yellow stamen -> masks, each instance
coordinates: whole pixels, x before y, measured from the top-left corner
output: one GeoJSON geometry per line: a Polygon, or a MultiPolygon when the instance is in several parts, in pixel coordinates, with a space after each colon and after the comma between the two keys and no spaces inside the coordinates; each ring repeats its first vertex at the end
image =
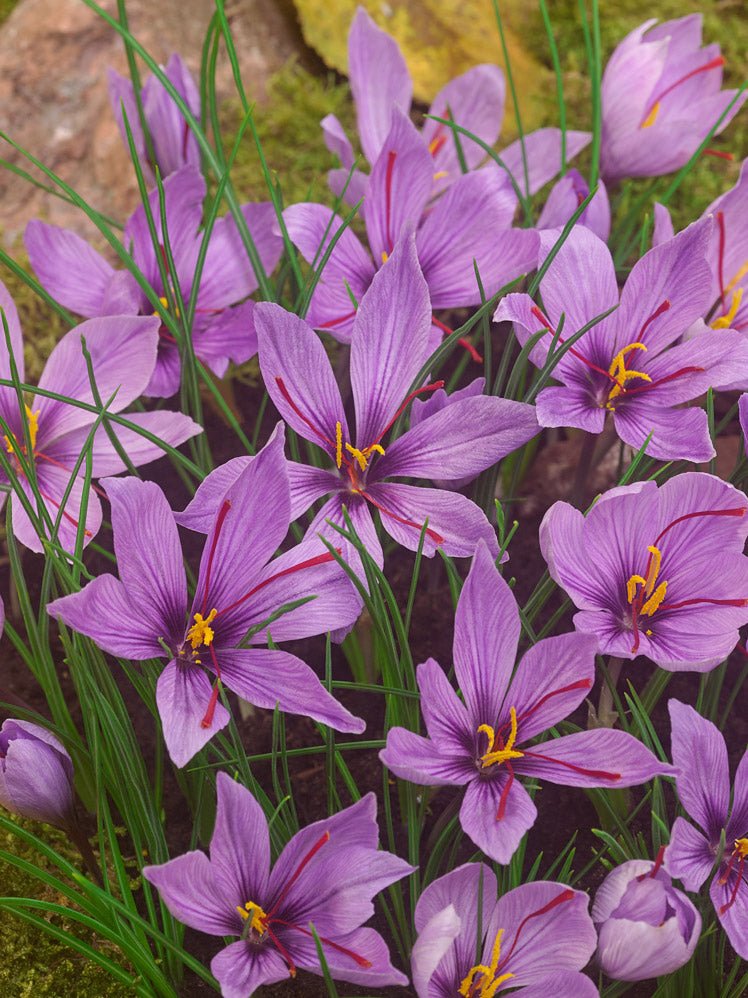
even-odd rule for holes
{"type": "Polygon", "coordinates": [[[627,582],[627,593],[628,603],[631,604],[635,598],[637,586],[638,585],[646,586],[646,581],[641,575],[632,575],[627,582]]]}
{"type": "Polygon", "coordinates": [[[213,607],[205,619],[199,612],[194,615],[194,623],[187,632],[187,639],[191,642],[193,651],[203,645],[208,646],[211,644],[214,638],[214,630],[209,626],[217,615],[217,610],[213,607]]]}
{"type": "Polygon", "coordinates": [[[748,274],[748,261],[747,259],[727,285],[725,289],[725,293],[729,292],[737,285],[740,280],[748,274]]]}
{"type": "Polygon", "coordinates": [[[668,585],[667,581],[663,581],[654,591],[654,592],[643,605],[640,612],[643,615],[652,616],[660,606],[664,600],[666,595],[668,585]]]}
{"type": "Polygon", "coordinates": [[[505,762],[522,757],[524,753],[513,748],[517,735],[517,717],[515,707],[510,707],[510,734],[503,748],[496,749],[497,735],[493,728],[487,724],[481,724],[477,729],[479,733],[483,733],[487,736],[489,743],[486,751],[480,758],[482,767],[486,768],[494,764],[499,765],[505,762]]]}
{"type": "Polygon", "coordinates": [[[473,967],[462,981],[458,993],[463,998],[494,998],[500,986],[515,976],[511,971],[496,978],[498,966],[500,959],[501,945],[504,929],[499,929],[495,938],[493,946],[490,965],[477,965],[473,967]],[[479,991],[474,991],[474,981],[480,975],[478,983],[479,991]]]}
{"type": "Polygon", "coordinates": [[[748,857],[748,837],[745,837],[734,840],[734,847],[740,857],[743,858],[748,857]]]}
{"type": "Polygon", "coordinates": [[[336,464],[339,470],[342,464],[342,426],[340,421],[336,421],[336,464]]]}
{"type": "Polygon", "coordinates": [[[658,577],[661,565],[662,557],[661,551],[656,546],[648,546],[647,551],[652,555],[645,585],[645,591],[647,596],[651,595],[658,577]]]}
{"type": "Polygon", "coordinates": [[[350,444],[346,442],[345,447],[346,451],[352,455],[359,465],[361,471],[366,470],[371,456],[374,452],[384,455],[386,451],[378,444],[372,444],[362,450],[354,447],[350,444]]]}
{"type": "Polygon", "coordinates": [[[261,936],[266,932],[266,926],[264,922],[267,917],[266,913],[260,906],[255,903],[250,901],[245,904],[244,908],[237,906],[236,910],[245,922],[251,918],[250,928],[261,936]]]}
{"type": "Polygon", "coordinates": [[[382,251],[381,256],[382,264],[388,263],[387,262],[389,258],[389,254],[386,251],[382,251]]]}
{"type": "MultiPolygon", "coordinates": [[[[169,310],[169,306],[168,299],[164,296],[160,296],[159,301],[163,308],[167,311],[169,310]]],[[[180,312],[179,308],[175,304],[174,313],[175,317],[178,318],[180,317],[180,312]]],[[[158,312],[154,310],[153,315],[158,315],[158,312]]]]}
{"type": "MultiPolygon", "coordinates": [[[[28,426],[29,436],[32,453],[35,449],[38,430],[39,410],[33,412],[28,405],[24,405],[25,413],[28,426]]],[[[16,443],[5,434],[3,438],[7,452],[11,454],[14,452],[16,443]]],[[[25,447],[22,439],[21,442],[21,448],[25,453],[25,447]]]]}
{"type": "Polygon", "coordinates": [[[733,293],[730,306],[728,312],[712,321],[710,325],[712,329],[721,329],[730,327],[740,307],[745,289],[741,287],[736,289],[733,293]]]}
{"type": "Polygon", "coordinates": [[[444,178],[448,176],[448,171],[442,170],[434,173],[433,178],[434,182],[444,178]]]}
{"type": "Polygon", "coordinates": [[[437,135],[429,142],[428,149],[429,152],[432,156],[436,153],[443,143],[443,140],[441,136],[437,135]]]}
{"type": "Polygon", "coordinates": [[[642,123],[640,127],[643,128],[649,128],[654,124],[658,116],[660,108],[660,103],[658,100],[652,107],[647,116],[642,123]]]}
{"type": "Polygon", "coordinates": [[[612,409],[612,401],[620,395],[628,381],[639,378],[650,383],[652,378],[643,372],[627,369],[625,363],[625,358],[628,353],[634,350],[648,351],[646,345],[639,342],[634,342],[626,346],[615,355],[610,365],[608,373],[617,382],[609,392],[606,408],[612,409]]]}

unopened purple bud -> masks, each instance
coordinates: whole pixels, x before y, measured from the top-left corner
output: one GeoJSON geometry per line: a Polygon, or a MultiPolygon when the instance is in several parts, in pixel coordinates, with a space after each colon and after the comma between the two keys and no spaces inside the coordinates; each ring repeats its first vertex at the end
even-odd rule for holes
{"type": "Polygon", "coordinates": [[[0,805],[20,816],[66,828],[70,826],[73,813],[73,766],[69,755],[58,739],[43,727],[22,720],[6,719],[0,729],[0,805]]]}
{"type": "Polygon", "coordinates": [[[701,933],[701,917],[691,901],[679,890],[673,887],[671,879],[661,866],[659,856],[657,862],[636,860],[622,864],[610,873],[597,891],[591,914],[598,932],[598,962],[606,975],[614,980],[640,981],[671,973],[684,965],[691,957],[701,933]]]}

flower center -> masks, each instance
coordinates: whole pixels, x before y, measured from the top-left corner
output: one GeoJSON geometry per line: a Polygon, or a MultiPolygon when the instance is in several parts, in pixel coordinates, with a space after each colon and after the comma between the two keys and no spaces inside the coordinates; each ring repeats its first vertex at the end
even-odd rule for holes
{"type": "Polygon", "coordinates": [[[510,713],[510,733],[505,743],[501,733],[501,728],[497,733],[489,724],[481,724],[478,728],[478,733],[485,733],[488,739],[488,746],[486,752],[479,758],[483,769],[487,768],[493,765],[499,765],[521,757],[524,753],[513,748],[516,740],[518,723],[516,709],[511,706],[510,713]]]}
{"type": "Polygon", "coordinates": [[[642,128],[649,128],[654,124],[658,117],[661,107],[661,103],[664,97],[672,92],[688,80],[701,73],[724,66],[726,61],[723,56],[719,56],[696,68],[687,73],[660,92],[654,99],[649,102],[647,111],[643,117],[639,127],[642,128]]]}
{"type": "Polygon", "coordinates": [[[194,613],[194,623],[187,632],[186,640],[190,641],[193,651],[203,646],[210,646],[213,641],[215,634],[214,630],[210,625],[218,614],[217,609],[213,608],[205,618],[201,613],[194,613]]]}
{"type": "Polygon", "coordinates": [[[236,910],[241,917],[247,924],[246,928],[250,931],[256,933],[261,937],[266,933],[267,927],[265,923],[268,917],[266,913],[259,905],[252,901],[248,901],[244,907],[237,906],[236,910]]]}
{"type": "Polygon", "coordinates": [[[627,382],[638,379],[648,382],[652,381],[651,377],[646,373],[626,368],[626,355],[635,350],[647,352],[647,348],[642,342],[633,342],[626,346],[616,354],[609,368],[608,372],[615,383],[609,392],[605,408],[614,411],[613,401],[624,392],[627,382]]]}
{"type": "Polygon", "coordinates": [[[336,421],[336,464],[339,470],[343,462],[343,451],[348,452],[357,463],[360,470],[365,471],[371,458],[374,453],[385,454],[384,448],[378,443],[374,443],[362,449],[358,449],[347,442],[343,445],[342,425],[340,421],[336,421]]]}
{"type": "Polygon", "coordinates": [[[748,836],[734,840],[733,849],[724,872],[719,878],[718,883],[723,886],[727,884],[734,871],[735,875],[735,882],[727,902],[720,907],[720,914],[724,914],[735,902],[739,888],[743,881],[745,865],[748,857],[748,836]]]}
{"type": "MultiPolygon", "coordinates": [[[[37,435],[38,435],[38,425],[40,409],[34,412],[26,403],[24,407],[32,453],[35,451],[37,435]]],[[[10,439],[6,434],[3,438],[7,452],[12,455],[20,443],[20,451],[25,454],[27,449],[23,440],[19,441],[15,434],[10,439]]]]}
{"type": "Polygon", "coordinates": [[[492,949],[491,961],[489,965],[480,964],[472,967],[461,983],[458,994],[464,998],[494,998],[500,986],[516,975],[510,972],[499,975],[497,973],[501,952],[501,945],[504,929],[499,929],[496,935],[492,949]]]}

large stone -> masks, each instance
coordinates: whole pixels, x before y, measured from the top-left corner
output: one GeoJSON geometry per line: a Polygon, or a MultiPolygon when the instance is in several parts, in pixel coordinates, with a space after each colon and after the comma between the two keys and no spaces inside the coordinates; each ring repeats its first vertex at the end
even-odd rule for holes
{"type": "MultiPolygon", "coordinates": [[[[22,0],[0,29],[0,128],[73,187],[99,211],[121,218],[135,206],[137,195],[134,175],[109,106],[106,73],[109,65],[124,73],[127,65],[123,43],[117,33],[80,0],[22,0]]],[[[240,60],[245,89],[252,100],[264,99],[268,78],[292,55],[305,53],[294,18],[274,0],[237,0],[226,5],[240,60]]],[[[176,50],[183,56],[196,76],[199,72],[202,42],[215,6],[213,0],[161,0],[156,5],[148,0],[127,0],[130,29],[151,55],[162,63],[176,50]]],[[[29,219],[38,215],[56,224],[73,225],[85,233],[86,220],[76,208],[42,191],[7,170],[0,170],[0,228],[6,243],[13,243],[29,219]]],[[[222,54],[216,81],[219,100],[236,95],[228,59],[222,54]]],[[[4,142],[2,156],[25,169],[24,158],[4,142]]],[[[116,16],[116,0],[103,0],[103,9],[116,16]]]]}

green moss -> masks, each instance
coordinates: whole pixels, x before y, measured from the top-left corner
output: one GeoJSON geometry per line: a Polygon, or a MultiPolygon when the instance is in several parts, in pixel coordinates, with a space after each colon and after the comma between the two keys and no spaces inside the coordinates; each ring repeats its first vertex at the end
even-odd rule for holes
{"type": "MultiPolygon", "coordinates": [[[[116,982],[100,967],[23,920],[3,912],[4,926],[2,952],[0,963],[0,994],[14,998],[117,998],[132,994],[131,990],[116,982]]],[[[0,881],[3,895],[36,898],[64,905],[66,900],[46,887],[38,880],[5,863],[0,863],[0,881]]],[[[43,837],[46,842],[71,861],[77,862],[77,855],[61,832],[29,822],[18,820],[19,825],[43,837]]],[[[0,848],[21,857],[37,866],[45,866],[39,854],[13,835],[0,833],[0,848]]],[[[57,919],[54,924],[78,934],[83,931],[78,924],[57,919]]],[[[107,945],[107,955],[114,960],[118,960],[118,951],[107,945]]],[[[85,937],[88,944],[97,943],[89,932],[85,937]]],[[[50,867],[50,872],[58,872],[50,867]]]]}
{"type": "Polygon", "coordinates": [[[17,4],[18,0],[0,0],[0,23],[4,22],[17,4]]]}

